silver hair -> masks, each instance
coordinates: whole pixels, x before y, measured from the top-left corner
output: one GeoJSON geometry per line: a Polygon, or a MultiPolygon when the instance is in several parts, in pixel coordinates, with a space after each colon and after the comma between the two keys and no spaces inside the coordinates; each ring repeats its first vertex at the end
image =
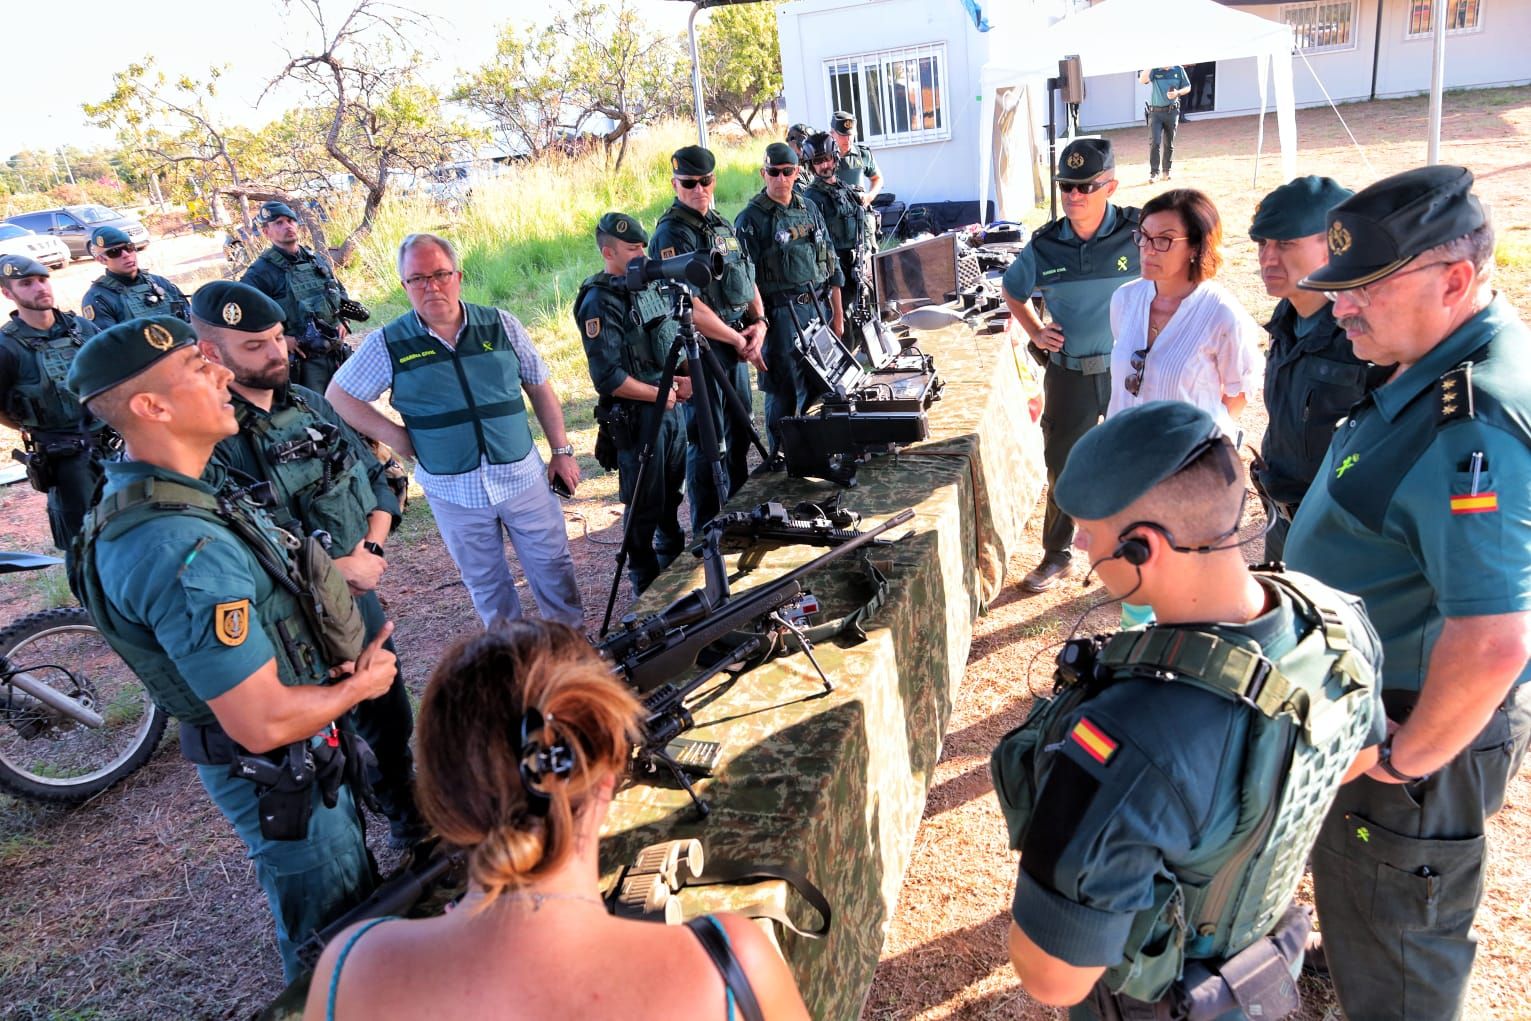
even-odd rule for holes
{"type": "Polygon", "coordinates": [[[404,274],[403,265],[408,252],[419,245],[434,245],[445,254],[451,264],[453,271],[457,271],[461,268],[458,254],[453,244],[444,237],[431,233],[422,232],[407,235],[400,243],[397,260],[400,279],[404,274]]]}
{"type": "Polygon", "coordinates": [[[1478,279],[1481,283],[1491,278],[1495,264],[1495,233],[1491,213],[1485,203],[1485,223],[1471,232],[1421,252],[1415,261],[1423,260],[1447,262],[1470,261],[1473,265],[1478,279]]]}

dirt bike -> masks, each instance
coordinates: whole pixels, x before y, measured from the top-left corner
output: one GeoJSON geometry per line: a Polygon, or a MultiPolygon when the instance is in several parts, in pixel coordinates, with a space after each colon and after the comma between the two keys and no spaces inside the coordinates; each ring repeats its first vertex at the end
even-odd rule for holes
{"type": "MultiPolygon", "coordinates": [[[[136,675],[111,648],[82,607],[67,607],[28,614],[0,630],[0,788],[18,796],[49,802],[78,803],[102,792],[143,765],[155,751],[169,719],[152,701],[136,675]]],[[[0,574],[36,570],[63,563],[58,558],[0,551],[0,574]]]]}

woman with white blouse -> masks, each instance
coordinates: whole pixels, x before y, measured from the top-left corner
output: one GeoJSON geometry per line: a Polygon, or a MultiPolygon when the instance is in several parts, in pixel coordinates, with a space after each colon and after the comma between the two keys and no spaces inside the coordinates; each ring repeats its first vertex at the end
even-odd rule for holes
{"type": "Polygon", "coordinates": [[[1114,340],[1111,368],[1112,393],[1106,417],[1138,404],[1158,400],[1182,400],[1208,411],[1236,443],[1240,436],[1237,421],[1250,393],[1260,388],[1265,360],[1259,345],[1264,332],[1232,294],[1214,279],[1221,264],[1222,220],[1208,195],[1196,189],[1172,189],[1153,198],[1143,207],[1140,228],[1133,233],[1141,255],[1141,279],[1121,286],[1111,298],[1111,318],[1114,340]]]}

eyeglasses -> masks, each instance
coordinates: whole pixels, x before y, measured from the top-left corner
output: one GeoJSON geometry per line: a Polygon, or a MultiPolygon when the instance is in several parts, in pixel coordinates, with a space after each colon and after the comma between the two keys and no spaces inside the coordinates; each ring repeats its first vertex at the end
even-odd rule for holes
{"type": "Polygon", "coordinates": [[[418,274],[403,279],[402,283],[407,289],[418,290],[424,289],[428,284],[434,285],[439,289],[444,288],[459,272],[455,270],[448,271],[444,270],[428,274],[418,274]]]}
{"type": "Polygon", "coordinates": [[[1061,181],[1057,182],[1058,189],[1065,194],[1071,194],[1076,192],[1087,195],[1096,192],[1111,183],[1111,179],[1099,179],[1089,182],[1067,182],[1061,181]]]}
{"type": "Polygon", "coordinates": [[[797,174],[798,170],[798,166],[768,166],[763,168],[765,174],[772,177],[793,176],[797,174]]]}
{"type": "Polygon", "coordinates": [[[1130,364],[1133,371],[1124,381],[1124,389],[1134,397],[1138,396],[1145,375],[1146,363],[1149,349],[1145,347],[1134,352],[1131,357],[1130,364]]]}
{"type": "Polygon", "coordinates": [[[101,250],[101,254],[108,259],[115,259],[120,257],[126,252],[130,250],[137,250],[130,246],[116,246],[101,250]]]}
{"type": "Polygon", "coordinates": [[[1160,253],[1168,252],[1176,242],[1188,240],[1188,236],[1172,236],[1168,235],[1156,236],[1145,235],[1141,230],[1134,229],[1131,233],[1132,240],[1138,248],[1151,247],[1153,251],[1160,253]]]}
{"type": "Polygon", "coordinates": [[[1346,297],[1358,307],[1363,308],[1370,306],[1372,296],[1371,288],[1392,279],[1437,266],[1450,265],[1449,261],[1437,260],[1394,272],[1383,278],[1366,285],[1341,291],[1325,291],[1321,292],[1328,301],[1335,302],[1342,296],[1346,297]]]}
{"type": "Polygon", "coordinates": [[[711,186],[715,181],[715,176],[710,174],[697,178],[686,178],[676,177],[675,180],[678,185],[685,189],[693,189],[699,186],[704,187],[711,186]]]}

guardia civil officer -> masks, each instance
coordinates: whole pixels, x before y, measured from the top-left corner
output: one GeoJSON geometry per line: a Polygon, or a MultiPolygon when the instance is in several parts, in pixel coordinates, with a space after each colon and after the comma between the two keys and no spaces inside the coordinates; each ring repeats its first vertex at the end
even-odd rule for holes
{"type": "Polygon", "coordinates": [[[861,203],[868,208],[884,184],[869,147],[854,141],[856,122],[854,115],[846,111],[836,111],[832,114],[830,131],[842,157],[837,169],[838,179],[858,192],[861,203]]]}
{"type": "Polygon", "coordinates": [[[172,316],[130,319],[86,341],[71,366],[67,384],[124,439],[125,459],[106,463],[104,492],[86,519],[81,555],[82,598],[103,635],[142,680],[157,705],[181,721],[181,746],[210,796],[246,845],[274,917],[284,973],[290,981],[302,970],[296,950],[307,936],[364,898],[374,879],[351,792],[362,749],[336,724],[355,705],[388,692],[396,673],[395,656],[384,647],[391,625],[363,646],[360,620],[343,581],[312,542],[293,549],[294,539],[216,473],[204,476],[216,444],[239,431],[227,386],[232,373],[202,358],[190,326],[172,316]]]}
{"type": "Polygon", "coordinates": [[[1212,416],[1188,403],[1150,402],[1120,413],[1079,440],[1057,484],[1058,502],[1078,522],[1078,543],[1112,596],[1152,606],[1159,624],[1105,638],[1070,641],[1059,658],[1059,689],[997,747],[990,765],[1013,847],[1021,852],[1009,937],[1009,955],[1027,993],[1046,1004],[1073,1005],[1070,1018],[1148,1019],[1189,1016],[1204,1019],[1279,1018],[1297,1010],[1296,974],[1310,922],[1306,909],[1291,903],[1310,847],[1338,786],[1363,745],[1381,740],[1383,716],[1374,681],[1381,664],[1378,643],[1357,600],[1301,575],[1247,569],[1237,536],[1245,500],[1243,464],[1212,416]]]}
{"type": "Polygon", "coordinates": [[[1393,367],[1377,367],[1356,357],[1344,332],[1334,319],[1331,302],[1320,292],[1299,288],[1297,283],[1327,261],[1327,210],[1354,194],[1329,177],[1300,177],[1270,192],[1256,206],[1249,237],[1257,244],[1260,275],[1268,295],[1280,299],[1265,328],[1270,337],[1263,395],[1269,419],[1254,474],[1255,481],[1276,511],[1265,539],[1265,560],[1280,561],[1290,520],[1317,473],[1336,424],[1355,403],[1387,378],[1393,367]]]}
{"type": "Polygon", "coordinates": [[[844,328],[839,289],[845,283],[829,238],[827,226],[817,208],[792,192],[792,185],[800,170],[796,153],[784,142],[768,144],[761,173],[764,186],[735,218],[735,229],[756,269],[756,280],[768,317],[764,351],[765,369],[759,373],[758,382],[766,396],[765,411],[769,450],[774,464],[779,448],[778,421],[799,412],[808,394],[793,347],[799,330],[807,327],[816,317],[827,313],[832,331],[843,336],[844,328]]]}
{"type": "Polygon", "coordinates": [[[107,270],[93,282],[82,299],[81,314],[102,329],[135,317],[161,315],[170,315],[183,320],[189,319],[189,302],[178,286],[165,277],[139,270],[139,251],[125,232],[113,226],[102,226],[92,233],[86,249],[107,270]]]}
{"type": "Polygon", "coordinates": [[[247,269],[240,279],[278,302],[284,310],[284,328],[294,355],[294,381],[320,394],[350,352],[344,341],[349,329],[339,314],[341,303],[349,297],[327,256],[299,243],[299,222],[296,213],[284,202],[273,200],[262,204],[257,220],[270,245],[247,269]]]}
{"type": "Polygon", "coordinates": [[[841,291],[842,309],[853,310],[864,296],[870,302],[870,253],[873,246],[871,236],[873,225],[857,191],[836,177],[841,153],[828,133],[817,133],[804,142],[805,161],[812,179],[804,196],[817,206],[827,225],[844,281],[841,291]]]}
{"type": "MultiPolygon", "coordinates": [[[[399,519],[399,507],[384,466],[322,396],[290,381],[281,305],[244,283],[216,280],[198,289],[192,297],[192,322],[203,356],[235,374],[229,386],[240,433],[219,442],[215,452],[220,465],[234,471],[237,482],[266,482],[270,487],[264,507],[279,525],[297,535],[318,534],[353,595],[370,640],[382,630],[387,619],[377,589],[387,565],[384,543],[399,519]]],[[[361,703],[353,713],[357,730],[376,754],[379,770],[371,785],[390,827],[390,844],[402,849],[427,835],[412,794],[412,711],[401,669],[387,695],[361,703]]],[[[390,638],[384,647],[396,653],[390,638]]]]}
{"type": "MultiPolygon", "coordinates": [[[[672,184],[676,199],[659,220],[647,247],[650,258],[665,259],[691,252],[716,252],[723,258],[724,269],[693,302],[695,328],[710,341],[728,383],[748,408],[753,408],[749,367],[767,368],[762,354],[767,325],[753,265],[730,224],[715,211],[716,165],[714,154],[701,146],[686,146],[671,156],[672,184]]],[[[715,386],[713,403],[729,482],[727,494],[718,494],[709,463],[695,442],[694,405],[686,403],[687,432],[693,443],[688,447],[686,479],[695,534],[746,480],[749,435],[727,411],[723,391],[715,386]]]]}
{"type": "Polygon", "coordinates": [[[1151,93],[1146,105],[1146,112],[1151,135],[1149,160],[1150,170],[1149,182],[1153,183],[1162,171],[1165,181],[1170,180],[1174,140],[1180,117],[1180,98],[1191,91],[1190,79],[1183,67],[1177,65],[1145,69],[1140,74],[1139,83],[1151,86],[1151,93]]]}
{"type": "Polygon", "coordinates": [[[23,255],[0,257],[0,292],[17,306],[0,329],[0,423],[21,432],[30,483],[47,496],[47,510],[54,546],[68,553],[88,506],[100,472],[95,463],[95,438],[89,418],[65,383],[70,364],[81,345],[98,331],[93,323],[55,308],[48,267],[23,255]]]}
{"type": "Polygon", "coordinates": [[[1397,365],[1388,381],[1365,397],[1341,424],[1292,525],[1285,552],[1288,563],[1362,597],[1384,643],[1384,698],[1394,729],[1365,776],[1342,790],[1314,851],[1313,869],[1324,949],[1344,1013],[1350,1018],[1448,1019],[1459,1016],[1475,953],[1472,922],[1482,894],[1485,820],[1499,809],[1531,735],[1528,656],[1531,648],[1531,375],[1526,358],[1531,332],[1492,284],[1494,230],[1466,168],[1442,165],[1404,172],[1371,185],[1328,212],[1328,262],[1300,283],[1326,292],[1358,359],[1397,365]]]}
{"type": "Polygon", "coordinates": [[[684,547],[684,532],[677,517],[687,473],[685,425],[676,402],[690,399],[691,380],[677,374],[664,394],[659,392],[663,366],[677,332],[668,296],[657,282],[634,294],[623,283],[628,263],[643,256],[648,237],[638,220],[618,211],[602,215],[594,232],[605,270],[584,280],[574,304],[591,376],[618,450],[620,498],[631,521],[627,523],[629,579],[636,595],[643,592],[684,547]],[[652,455],[638,490],[639,448],[657,413],[660,418],[652,455]]]}
{"type": "Polygon", "coordinates": [[[1066,146],[1059,155],[1056,179],[1064,216],[1039,228],[1003,276],[1006,305],[1035,348],[1046,355],[1042,428],[1049,486],[1043,524],[1044,560],[1020,582],[1025,591],[1043,592],[1071,572],[1074,523],[1057,505],[1053,489],[1075,443],[1104,416],[1110,401],[1110,356],[1113,344],[1109,299],[1119,286],[1140,276],[1139,250],[1132,236],[1142,217],[1138,208],[1114,205],[1110,200],[1117,188],[1114,153],[1108,139],[1079,139],[1066,146]],[[1050,321],[1044,325],[1028,300],[1036,290],[1042,294],[1050,321]]]}
{"type": "MultiPolygon", "coordinates": [[[[785,139],[787,143],[798,156],[800,166],[806,166],[807,162],[803,149],[804,142],[817,132],[812,127],[805,123],[798,122],[790,126],[785,139]]],[[[794,194],[801,196],[808,185],[807,174],[801,173],[794,180],[794,194]]]]}

